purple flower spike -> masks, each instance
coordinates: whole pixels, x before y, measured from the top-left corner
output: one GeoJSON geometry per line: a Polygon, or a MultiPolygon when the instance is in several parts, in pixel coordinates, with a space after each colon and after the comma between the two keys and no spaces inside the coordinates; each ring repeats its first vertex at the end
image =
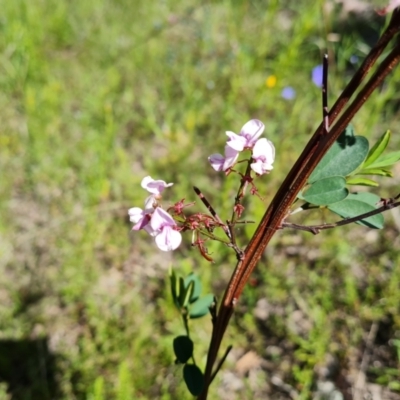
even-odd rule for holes
{"type": "Polygon", "coordinates": [[[291,100],[295,98],[296,97],[296,93],[294,89],[290,86],[287,86],[282,90],[281,95],[284,99],[289,100],[291,100]]]}
{"type": "Polygon", "coordinates": [[[319,87],[322,87],[323,77],[323,66],[321,65],[317,65],[319,66],[314,67],[312,71],[312,80],[315,85],[319,87]]]}

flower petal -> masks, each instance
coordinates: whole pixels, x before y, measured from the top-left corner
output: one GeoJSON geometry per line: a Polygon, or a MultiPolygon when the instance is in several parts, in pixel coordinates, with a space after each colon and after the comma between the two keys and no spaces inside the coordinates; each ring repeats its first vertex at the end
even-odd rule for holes
{"type": "Polygon", "coordinates": [[[157,230],[161,230],[166,226],[176,226],[175,220],[166,211],[159,207],[157,207],[153,213],[150,224],[153,229],[157,231],[157,230]]]}
{"type": "Polygon", "coordinates": [[[255,159],[260,158],[264,158],[264,161],[267,161],[272,164],[274,162],[275,154],[275,148],[271,141],[267,140],[266,138],[262,138],[257,141],[253,149],[252,154],[252,158],[255,159]]]}
{"type": "Polygon", "coordinates": [[[262,161],[255,161],[257,162],[253,163],[250,165],[252,170],[257,174],[259,175],[263,175],[265,173],[263,169],[263,165],[262,161]]]}
{"type": "Polygon", "coordinates": [[[208,159],[212,167],[215,171],[222,171],[225,159],[221,154],[212,154],[208,159]]]}
{"type": "Polygon", "coordinates": [[[157,206],[157,200],[155,195],[151,195],[146,198],[144,208],[146,210],[153,211],[155,207],[156,204],[157,206]]]}
{"type": "Polygon", "coordinates": [[[173,229],[169,226],[167,226],[162,229],[162,232],[158,234],[155,238],[155,240],[156,244],[160,250],[165,251],[171,251],[176,249],[180,244],[182,240],[182,238],[181,233],[173,229]]]}
{"type": "Polygon", "coordinates": [[[262,138],[257,141],[253,149],[252,157],[255,162],[251,164],[252,170],[258,174],[261,175],[267,172],[270,172],[273,168],[272,164],[273,164],[275,156],[275,149],[272,143],[265,138],[262,138]]]}
{"type": "Polygon", "coordinates": [[[143,214],[143,210],[138,207],[133,207],[128,210],[128,212],[130,219],[131,222],[136,223],[142,218],[143,218],[144,212],[143,214]]]}
{"type": "Polygon", "coordinates": [[[135,224],[132,229],[133,230],[140,230],[146,228],[146,227],[149,223],[151,218],[150,213],[151,211],[147,210],[143,210],[137,207],[135,207],[128,210],[128,213],[130,217],[130,221],[134,223],[135,224]]]}
{"type": "Polygon", "coordinates": [[[248,147],[252,148],[254,145],[257,139],[260,137],[264,130],[264,124],[260,121],[256,119],[251,119],[253,120],[248,121],[242,128],[239,135],[245,138],[246,140],[246,147],[248,147]]]}
{"type": "Polygon", "coordinates": [[[223,170],[225,171],[232,167],[236,162],[238,158],[239,154],[239,152],[233,149],[227,144],[225,147],[225,160],[223,166],[223,170]]]}
{"type": "Polygon", "coordinates": [[[162,230],[155,230],[152,228],[150,223],[148,223],[143,229],[150,235],[153,237],[157,236],[161,231],[162,230]]]}
{"type": "Polygon", "coordinates": [[[237,151],[243,151],[246,145],[246,138],[242,136],[238,135],[233,132],[227,130],[226,135],[231,139],[227,141],[227,145],[231,147],[233,149],[237,151]]]}
{"type": "Polygon", "coordinates": [[[143,179],[141,183],[142,188],[146,189],[149,193],[156,195],[157,195],[161,194],[166,187],[169,187],[173,185],[173,183],[168,183],[168,185],[165,181],[161,180],[155,180],[153,179],[149,176],[148,176],[144,178],[143,179]]]}

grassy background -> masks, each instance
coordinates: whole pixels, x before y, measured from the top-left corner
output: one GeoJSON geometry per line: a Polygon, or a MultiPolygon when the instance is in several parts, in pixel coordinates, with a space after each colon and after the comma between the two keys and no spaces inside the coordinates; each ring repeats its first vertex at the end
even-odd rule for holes
{"type": "MultiPolygon", "coordinates": [[[[138,1],[116,0],[71,1],[49,0],[0,0],[0,382],[0,399],[189,399],[172,354],[172,338],[184,331],[172,305],[166,281],[166,269],[172,264],[184,275],[193,270],[201,276],[205,288],[219,295],[233,268],[234,256],[219,246],[209,245],[217,264],[210,265],[191,249],[189,236],[174,254],[161,254],[145,234],[130,234],[127,208],[141,205],[145,195],[138,185],[145,175],[175,183],[164,201],[195,200],[192,185],[200,186],[224,219],[228,217],[236,182],[234,177],[225,178],[208,167],[207,156],[223,149],[226,130],[238,131],[251,118],[260,118],[266,125],[266,136],[276,144],[277,154],[274,172],[257,186],[267,203],[320,120],[320,92],[310,81],[311,68],[320,63],[322,50],[327,47],[331,55],[330,86],[331,103],[354,72],[351,55],[362,59],[384,25],[384,18],[358,18],[345,13],[323,11],[323,2],[234,0],[199,2],[191,0],[138,1]],[[298,94],[292,102],[282,99],[280,90],[290,84],[298,94]],[[273,74],[277,80],[273,87],[266,86],[266,79],[273,74]]],[[[399,212],[386,213],[387,228],[379,233],[357,226],[313,236],[291,231],[279,232],[241,301],[225,342],[236,345],[212,391],[210,399],[259,398],[291,398],[280,379],[307,400],[324,378],[355,383],[363,357],[368,356],[367,382],[374,382],[393,397],[400,388],[398,370],[400,329],[399,212]],[[366,345],[368,333],[372,339],[370,348],[366,345]]],[[[354,120],[356,132],[374,140],[387,128],[393,131],[392,149],[399,148],[398,115],[400,72],[397,68],[354,120]]],[[[210,325],[207,319],[194,324],[197,360],[204,365],[210,325]]],[[[395,179],[381,181],[380,196],[395,195],[399,189],[399,167],[395,179]]],[[[259,220],[267,205],[253,198],[245,218],[259,220]]],[[[242,233],[243,245],[255,227],[249,225],[242,233]]]]}

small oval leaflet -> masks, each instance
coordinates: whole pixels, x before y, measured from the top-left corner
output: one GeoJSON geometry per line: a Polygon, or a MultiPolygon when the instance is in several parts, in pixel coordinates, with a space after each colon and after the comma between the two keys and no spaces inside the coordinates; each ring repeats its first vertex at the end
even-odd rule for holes
{"type": "Polygon", "coordinates": [[[191,281],[192,283],[193,281],[193,291],[190,298],[190,303],[194,302],[198,299],[200,295],[202,290],[202,286],[201,282],[199,278],[196,274],[192,273],[191,273],[185,278],[184,282],[186,287],[188,287],[191,281]]]}
{"type": "Polygon", "coordinates": [[[321,179],[312,184],[301,196],[304,200],[311,204],[318,205],[326,205],[334,203],[343,200],[347,197],[349,192],[346,188],[346,179],[342,176],[334,176],[321,179]]]}
{"type": "Polygon", "coordinates": [[[173,347],[175,355],[177,359],[180,363],[185,363],[192,357],[194,345],[192,340],[187,336],[182,335],[182,336],[175,337],[173,341],[173,347]]]}
{"type": "Polygon", "coordinates": [[[192,364],[185,364],[183,371],[183,376],[188,389],[193,396],[197,396],[201,394],[204,384],[204,377],[202,372],[196,365],[192,364]]]}
{"type": "Polygon", "coordinates": [[[361,165],[367,156],[369,148],[368,140],[362,136],[354,136],[353,128],[349,125],[321,160],[307,181],[311,183],[321,179],[333,176],[347,176],[361,165]]]}
{"type": "Polygon", "coordinates": [[[215,297],[211,294],[207,294],[196,301],[190,308],[189,312],[190,318],[199,318],[205,315],[209,312],[209,308],[213,302],[215,297]]]}

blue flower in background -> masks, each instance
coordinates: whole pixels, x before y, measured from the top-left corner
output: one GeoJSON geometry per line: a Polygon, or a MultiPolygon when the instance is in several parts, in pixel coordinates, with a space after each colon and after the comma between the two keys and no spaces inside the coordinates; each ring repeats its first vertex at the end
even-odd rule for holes
{"type": "Polygon", "coordinates": [[[314,67],[312,71],[312,80],[315,85],[319,87],[322,87],[323,79],[323,66],[321,65],[317,65],[319,66],[314,67]]]}
{"type": "Polygon", "coordinates": [[[294,89],[290,86],[287,86],[282,90],[281,95],[284,99],[289,100],[291,100],[295,98],[296,97],[296,93],[294,89]]]}
{"type": "Polygon", "coordinates": [[[350,58],[350,63],[355,64],[357,63],[359,59],[358,56],[354,55],[353,54],[350,58]]]}

